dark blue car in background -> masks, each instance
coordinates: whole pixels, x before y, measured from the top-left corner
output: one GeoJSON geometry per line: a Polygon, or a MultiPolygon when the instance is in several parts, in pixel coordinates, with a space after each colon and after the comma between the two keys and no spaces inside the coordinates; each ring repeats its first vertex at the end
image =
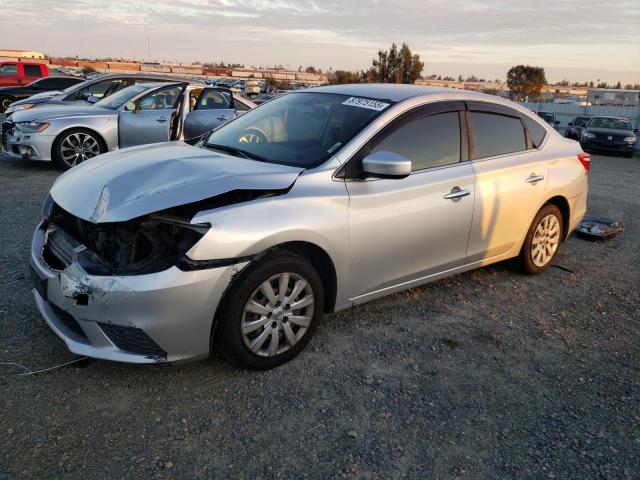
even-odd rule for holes
{"type": "Polygon", "coordinates": [[[635,133],[640,133],[639,129],[634,130],[629,120],[622,117],[616,117],[601,116],[592,118],[583,131],[580,139],[580,143],[584,151],[604,151],[617,153],[621,153],[630,158],[633,154],[637,138],[635,133]]]}

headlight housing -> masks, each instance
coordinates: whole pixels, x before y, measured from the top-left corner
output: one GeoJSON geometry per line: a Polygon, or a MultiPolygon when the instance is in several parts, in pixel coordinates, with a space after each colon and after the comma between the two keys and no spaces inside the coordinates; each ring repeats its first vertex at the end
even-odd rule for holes
{"type": "Polygon", "coordinates": [[[8,115],[12,113],[29,109],[33,108],[36,105],[32,103],[28,103],[26,104],[18,105],[9,107],[6,111],[4,115],[8,115]]]}
{"type": "Polygon", "coordinates": [[[37,122],[34,121],[30,122],[24,122],[16,123],[16,127],[21,131],[27,133],[38,133],[43,131],[47,129],[50,124],[45,122],[37,122]]]}
{"type": "Polygon", "coordinates": [[[582,138],[585,139],[590,139],[595,138],[595,134],[588,132],[583,132],[582,134],[582,138]]]}
{"type": "Polygon", "coordinates": [[[623,141],[627,143],[635,143],[636,139],[636,137],[634,136],[625,137],[623,141]]]}

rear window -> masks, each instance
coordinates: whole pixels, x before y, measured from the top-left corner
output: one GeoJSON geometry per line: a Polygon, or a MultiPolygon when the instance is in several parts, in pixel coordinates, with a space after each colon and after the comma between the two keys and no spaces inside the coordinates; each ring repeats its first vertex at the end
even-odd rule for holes
{"type": "Polygon", "coordinates": [[[471,112],[471,120],[473,131],[473,137],[476,159],[517,152],[526,150],[526,144],[524,127],[520,119],[516,118],[492,113],[476,112],[471,112]]]}
{"type": "Polygon", "coordinates": [[[36,65],[24,65],[24,68],[25,76],[31,76],[40,77],[41,75],[41,70],[40,66],[36,65]]]}
{"type": "Polygon", "coordinates": [[[536,121],[530,118],[525,116],[524,121],[526,125],[532,140],[533,146],[538,149],[542,144],[546,135],[546,130],[536,121]]]}

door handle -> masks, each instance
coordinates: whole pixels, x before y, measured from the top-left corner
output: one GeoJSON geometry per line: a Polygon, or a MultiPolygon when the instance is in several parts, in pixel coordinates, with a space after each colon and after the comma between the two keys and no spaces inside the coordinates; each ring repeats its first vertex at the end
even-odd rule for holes
{"type": "Polygon", "coordinates": [[[446,194],[443,199],[450,199],[456,201],[463,197],[470,195],[470,190],[465,189],[461,189],[461,188],[456,186],[452,189],[450,193],[446,194]]]}
{"type": "Polygon", "coordinates": [[[162,122],[166,122],[167,120],[167,118],[163,116],[164,117],[160,117],[155,121],[162,123],[162,122]]]}
{"type": "Polygon", "coordinates": [[[530,183],[535,184],[539,181],[543,180],[545,176],[541,175],[537,175],[531,174],[525,181],[526,183],[530,183]]]}

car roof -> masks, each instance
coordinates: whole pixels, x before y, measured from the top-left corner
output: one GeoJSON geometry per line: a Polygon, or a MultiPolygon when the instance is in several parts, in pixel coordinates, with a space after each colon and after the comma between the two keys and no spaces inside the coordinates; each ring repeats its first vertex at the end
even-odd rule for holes
{"type": "MultiPolygon", "coordinates": [[[[427,100],[431,97],[435,100],[458,100],[483,101],[507,106],[522,111],[527,110],[516,103],[498,96],[469,90],[439,87],[432,87],[410,84],[396,84],[368,83],[366,84],[349,84],[315,87],[293,92],[298,93],[308,92],[329,93],[364,97],[379,100],[386,100],[394,102],[401,102],[410,98],[421,97],[427,100]]],[[[528,114],[535,113],[528,110],[528,114]]]]}

